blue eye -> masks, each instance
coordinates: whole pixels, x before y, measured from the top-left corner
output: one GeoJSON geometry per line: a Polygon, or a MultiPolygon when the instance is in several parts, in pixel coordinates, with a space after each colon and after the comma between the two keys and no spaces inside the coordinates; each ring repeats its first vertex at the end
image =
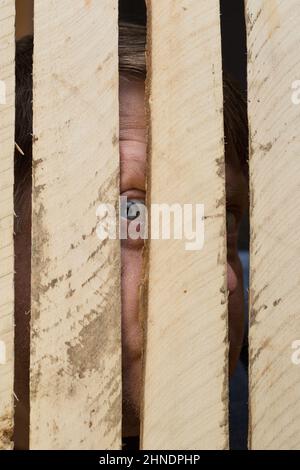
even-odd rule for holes
{"type": "Polygon", "coordinates": [[[127,203],[123,205],[121,205],[121,217],[130,221],[134,220],[140,216],[141,215],[141,211],[140,207],[141,205],[145,205],[145,201],[140,199],[127,199],[127,203]]]}

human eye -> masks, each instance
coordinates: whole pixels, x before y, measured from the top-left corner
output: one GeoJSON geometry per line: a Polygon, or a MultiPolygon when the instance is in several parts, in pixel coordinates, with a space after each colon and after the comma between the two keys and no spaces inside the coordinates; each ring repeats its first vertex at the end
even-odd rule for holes
{"type": "Polygon", "coordinates": [[[132,221],[143,215],[143,213],[145,205],[145,200],[143,199],[135,199],[127,198],[125,204],[121,204],[121,216],[122,218],[127,220],[128,221],[132,221]]]}
{"type": "Polygon", "coordinates": [[[139,248],[143,246],[145,237],[147,239],[147,215],[145,194],[141,194],[136,191],[132,195],[128,194],[121,196],[120,213],[121,241],[123,246],[134,248],[139,248]]]}

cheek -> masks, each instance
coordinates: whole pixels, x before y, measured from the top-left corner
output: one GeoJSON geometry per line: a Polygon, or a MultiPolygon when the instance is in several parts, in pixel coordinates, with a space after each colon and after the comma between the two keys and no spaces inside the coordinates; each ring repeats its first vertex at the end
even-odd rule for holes
{"type": "Polygon", "coordinates": [[[123,351],[125,355],[125,360],[128,360],[140,357],[141,351],[141,328],[139,322],[139,286],[141,281],[142,271],[142,247],[137,249],[124,246],[122,248],[122,276],[121,280],[122,298],[122,329],[123,351]]]}
{"type": "Polygon", "coordinates": [[[234,293],[237,288],[238,284],[237,274],[236,273],[233,269],[230,263],[227,263],[227,287],[230,293],[234,293]]]}

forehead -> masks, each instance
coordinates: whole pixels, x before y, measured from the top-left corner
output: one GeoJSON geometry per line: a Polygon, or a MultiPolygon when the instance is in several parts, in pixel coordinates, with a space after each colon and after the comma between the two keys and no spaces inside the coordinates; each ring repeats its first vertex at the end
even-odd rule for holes
{"type": "Polygon", "coordinates": [[[120,76],[119,92],[120,112],[120,132],[132,129],[145,129],[146,125],[145,112],[145,85],[144,81],[120,76]]]}

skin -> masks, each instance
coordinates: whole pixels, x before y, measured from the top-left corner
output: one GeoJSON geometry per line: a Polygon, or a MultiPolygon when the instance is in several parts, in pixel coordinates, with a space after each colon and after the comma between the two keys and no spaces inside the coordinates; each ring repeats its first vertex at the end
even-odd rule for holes
{"type": "MultiPolygon", "coordinates": [[[[140,409],[142,333],[139,317],[139,288],[142,272],[142,259],[143,241],[126,239],[121,242],[122,268],[122,338],[123,394],[123,436],[137,436],[139,432],[139,415],[140,409]]],[[[28,420],[29,398],[28,394],[29,348],[30,273],[31,224],[30,220],[31,204],[31,188],[29,179],[22,189],[22,202],[16,204],[17,221],[21,221],[20,229],[16,226],[15,244],[16,254],[15,262],[16,276],[15,288],[16,304],[16,339],[18,346],[16,350],[16,375],[15,392],[19,400],[16,404],[15,413],[16,430],[15,435],[15,449],[28,449],[28,420]]],[[[239,356],[243,338],[244,312],[242,269],[238,255],[237,244],[240,220],[247,203],[247,183],[234,149],[227,149],[226,166],[227,218],[227,281],[229,309],[230,373],[234,370],[239,356]]],[[[146,122],[144,105],[145,95],[144,82],[120,76],[120,144],[121,178],[120,193],[130,199],[145,201],[146,165],[146,122]]]]}
{"type": "MultiPolygon", "coordinates": [[[[141,367],[142,332],[139,320],[139,287],[142,271],[142,252],[143,244],[141,240],[127,240],[122,242],[122,315],[123,363],[123,436],[137,436],[139,432],[139,416],[142,368],[141,367]]],[[[228,148],[226,154],[227,232],[227,277],[229,320],[229,335],[230,347],[229,362],[230,373],[232,373],[237,363],[242,345],[244,328],[244,306],[242,268],[238,253],[237,245],[240,222],[247,203],[247,186],[246,179],[234,149],[228,148]]],[[[143,81],[134,81],[129,78],[121,77],[120,84],[120,143],[121,165],[121,194],[126,195],[128,199],[136,199],[145,200],[146,165],[146,122],[144,105],[145,91],[143,81]]]]}

